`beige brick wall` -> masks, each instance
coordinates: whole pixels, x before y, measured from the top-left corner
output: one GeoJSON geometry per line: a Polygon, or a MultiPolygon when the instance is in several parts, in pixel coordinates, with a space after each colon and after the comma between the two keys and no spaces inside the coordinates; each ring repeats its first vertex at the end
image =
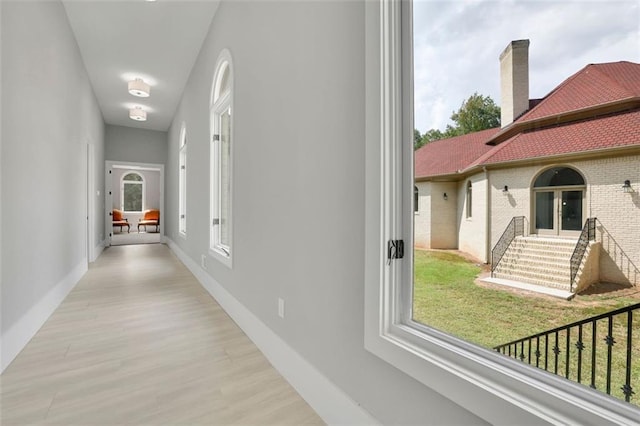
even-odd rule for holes
{"type": "Polygon", "coordinates": [[[416,247],[424,248],[453,249],[457,248],[458,241],[457,236],[457,216],[456,212],[457,198],[457,184],[453,182],[416,182],[419,193],[418,212],[414,214],[414,243],[416,247]],[[447,200],[442,196],[447,192],[447,200]]]}
{"type": "Polygon", "coordinates": [[[512,218],[516,216],[525,216],[525,233],[527,234],[531,231],[529,220],[531,213],[531,204],[530,202],[531,192],[530,188],[534,177],[541,169],[540,167],[521,167],[518,168],[498,170],[490,172],[490,183],[491,199],[490,203],[491,219],[490,229],[491,235],[491,249],[495,245],[502,235],[512,218]],[[508,187],[508,192],[504,194],[503,189],[506,184],[508,187]]]}
{"type": "Polygon", "coordinates": [[[418,188],[418,212],[414,214],[414,246],[422,248],[431,248],[431,182],[418,182],[414,185],[418,188]]]}
{"type": "Polygon", "coordinates": [[[458,186],[458,209],[459,249],[474,256],[483,262],[487,262],[486,238],[487,232],[487,184],[484,173],[480,173],[472,176],[465,180],[460,182],[458,186]],[[467,218],[467,185],[470,180],[472,184],[472,216],[467,218]]]}
{"type": "Polygon", "coordinates": [[[587,181],[588,187],[587,191],[588,213],[590,217],[597,217],[602,226],[598,230],[598,241],[602,241],[603,249],[609,255],[601,257],[600,273],[603,279],[613,281],[622,273],[631,283],[640,284],[640,256],[640,154],[631,156],[585,161],[575,163],[583,172],[587,181]],[[633,192],[629,193],[624,193],[622,188],[623,182],[627,179],[631,181],[633,192]]]}
{"type": "Polygon", "coordinates": [[[431,215],[431,248],[444,249],[454,249],[458,248],[457,208],[458,203],[457,186],[457,182],[432,182],[431,215]],[[446,192],[447,200],[443,199],[446,192]]]}
{"type": "MultiPolygon", "coordinates": [[[[601,256],[600,273],[603,279],[620,281],[621,270],[630,282],[640,284],[640,246],[640,154],[624,157],[578,161],[553,165],[572,167],[582,173],[586,180],[585,209],[583,215],[583,221],[588,217],[597,217],[602,226],[598,231],[598,241],[603,242],[603,256],[601,256]],[[623,182],[629,179],[633,188],[633,193],[624,193],[622,189],[623,182]]],[[[491,211],[491,248],[498,241],[512,217],[522,215],[527,219],[525,231],[532,232],[532,221],[531,186],[535,177],[550,165],[538,165],[508,169],[490,171],[491,211]],[[502,193],[503,185],[508,185],[510,191],[506,194],[502,193]]]]}

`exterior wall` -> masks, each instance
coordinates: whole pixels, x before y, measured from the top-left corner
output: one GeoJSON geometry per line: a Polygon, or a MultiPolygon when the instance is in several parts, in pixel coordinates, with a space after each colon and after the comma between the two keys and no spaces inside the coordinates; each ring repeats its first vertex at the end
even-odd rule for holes
{"type": "Polygon", "coordinates": [[[482,261],[486,263],[487,208],[487,183],[484,172],[472,176],[458,183],[458,198],[457,202],[459,237],[459,242],[458,249],[472,255],[482,261]],[[472,184],[472,216],[467,218],[467,184],[470,180],[472,184]]]}
{"type": "Polygon", "coordinates": [[[432,195],[430,204],[431,210],[430,214],[431,222],[431,248],[438,249],[458,249],[457,220],[457,213],[458,197],[456,189],[457,187],[457,182],[432,182],[432,195]],[[447,199],[443,198],[445,193],[447,194],[447,199]]]}
{"type": "Polygon", "coordinates": [[[502,235],[512,218],[516,216],[525,216],[525,233],[530,232],[531,226],[529,221],[531,214],[531,187],[533,178],[542,168],[542,166],[528,166],[524,167],[496,170],[490,171],[490,190],[491,204],[490,208],[491,214],[490,230],[491,234],[489,251],[493,248],[502,235]],[[508,187],[508,192],[504,194],[503,189],[506,184],[508,187]]]}
{"type": "MultiPolygon", "coordinates": [[[[640,154],[621,157],[588,160],[556,164],[575,168],[584,176],[587,184],[585,206],[583,220],[589,217],[597,217],[599,221],[597,240],[602,243],[600,270],[600,279],[604,281],[619,282],[628,282],[640,284],[640,240],[638,236],[640,232],[640,154]],[[624,180],[630,180],[633,189],[632,193],[624,193],[622,187],[624,180]]],[[[491,248],[495,245],[512,217],[522,215],[527,219],[525,227],[527,233],[532,231],[532,223],[531,184],[538,173],[551,165],[538,165],[507,169],[495,170],[490,171],[491,193],[491,248]],[[508,185],[509,189],[507,195],[502,192],[503,185],[508,185]]]]}
{"type": "Polygon", "coordinates": [[[588,184],[587,209],[589,217],[595,217],[599,219],[597,240],[602,242],[603,248],[600,267],[601,279],[605,281],[621,282],[621,270],[631,283],[640,284],[640,237],[640,169],[640,152],[639,154],[616,158],[600,159],[575,163],[584,174],[588,184]],[[630,180],[633,189],[632,193],[624,193],[622,187],[624,180],[630,180]]]}
{"type": "Polygon", "coordinates": [[[431,248],[431,233],[432,229],[431,222],[431,217],[432,211],[431,206],[432,186],[432,182],[418,182],[414,185],[418,188],[418,210],[414,216],[414,246],[421,248],[431,248]]]}

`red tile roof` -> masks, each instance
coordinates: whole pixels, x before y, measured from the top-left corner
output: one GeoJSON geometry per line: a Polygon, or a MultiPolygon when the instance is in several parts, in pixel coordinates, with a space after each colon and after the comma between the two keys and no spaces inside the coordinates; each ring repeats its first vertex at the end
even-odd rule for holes
{"type": "Polygon", "coordinates": [[[486,130],[465,135],[432,142],[425,145],[416,151],[414,155],[415,169],[415,177],[443,175],[454,174],[461,170],[465,169],[479,157],[495,148],[486,144],[486,141],[499,131],[500,127],[486,130]]]}
{"type": "MultiPolygon", "coordinates": [[[[435,142],[426,145],[415,153],[415,175],[417,179],[453,174],[477,166],[492,165],[527,159],[541,158],[640,145],[640,110],[636,105],[635,109],[604,114],[595,110],[587,117],[582,117],[578,120],[520,131],[496,146],[486,145],[501,129],[497,128],[435,142]]],[[[566,80],[509,127],[519,125],[546,117],[551,117],[627,99],[640,99],[640,64],[627,62],[588,65],[566,80]]]]}
{"type": "Polygon", "coordinates": [[[566,80],[545,97],[538,105],[517,120],[524,121],[551,116],[566,112],[604,104],[619,100],[640,96],[640,65],[625,61],[613,63],[590,64],[566,80]]]}
{"type": "Polygon", "coordinates": [[[635,111],[566,124],[537,130],[524,132],[517,135],[497,146],[486,155],[473,164],[482,165],[496,164],[526,159],[542,158],[557,155],[582,153],[604,149],[610,149],[631,146],[640,146],[640,109],[635,111]]]}

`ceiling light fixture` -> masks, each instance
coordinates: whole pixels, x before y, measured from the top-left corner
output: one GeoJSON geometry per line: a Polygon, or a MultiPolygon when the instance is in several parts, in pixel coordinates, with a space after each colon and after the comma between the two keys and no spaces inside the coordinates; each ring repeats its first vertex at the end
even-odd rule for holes
{"type": "Polygon", "coordinates": [[[147,117],[147,113],[140,106],[136,106],[135,108],[129,110],[129,118],[130,118],[137,121],[146,121],[147,117]]]}
{"type": "Polygon", "coordinates": [[[141,79],[137,77],[136,79],[128,82],[128,89],[129,93],[135,96],[140,97],[148,97],[150,94],[150,86],[141,79]]]}

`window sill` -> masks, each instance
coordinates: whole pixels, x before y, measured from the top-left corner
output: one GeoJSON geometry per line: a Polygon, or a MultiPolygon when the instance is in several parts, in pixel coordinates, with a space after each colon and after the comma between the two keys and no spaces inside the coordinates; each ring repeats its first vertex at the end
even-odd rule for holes
{"type": "Polygon", "coordinates": [[[209,251],[210,256],[226,266],[230,269],[232,269],[232,260],[231,255],[222,249],[217,247],[213,248],[210,248],[209,251]]]}
{"type": "Polygon", "coordinates": [[[638,418],[637,408],[601,393],[477,346],[420,324],[391,325],[385,333],[365,337],[365,348],[412,377],[492,424],[517,424],[547,422],[559,424],[634,424],[638,418]]]}

